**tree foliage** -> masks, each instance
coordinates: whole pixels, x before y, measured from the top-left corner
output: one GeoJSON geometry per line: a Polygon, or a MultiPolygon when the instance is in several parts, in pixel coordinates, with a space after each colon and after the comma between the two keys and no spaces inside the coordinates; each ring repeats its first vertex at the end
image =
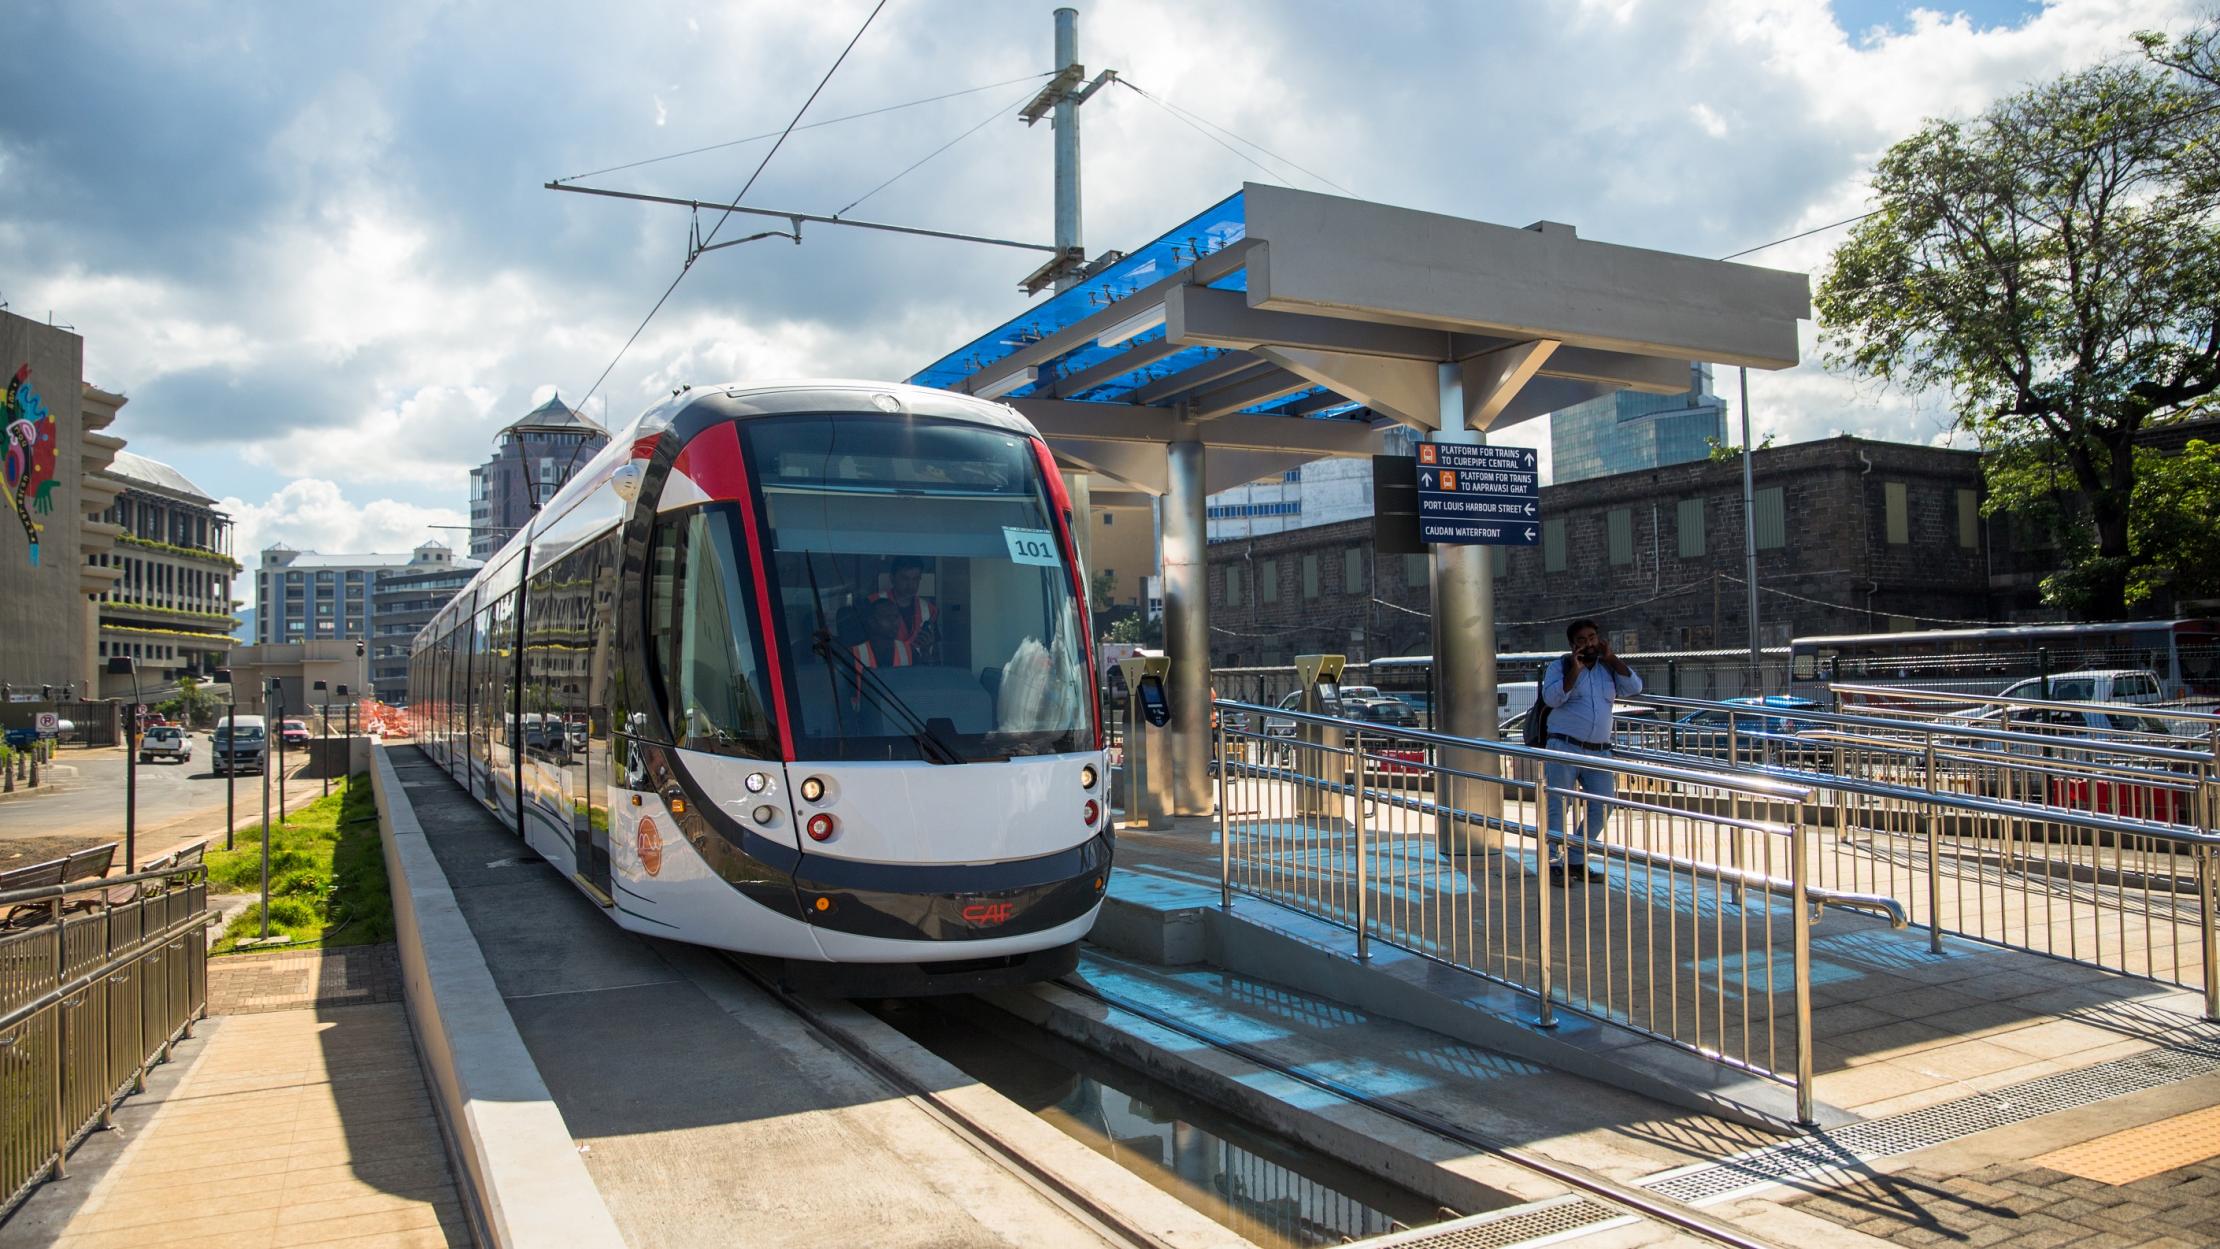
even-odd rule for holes
{"type": "Polygon", "coordinates": [[[2028,483],[2050,472],[2085,516],[2068,525],[2067,567],[2045,584],[2054,602],[2094,615],[2117,615],[2152,599],[2149,590],[2181,570],[2181,553],[2163,548],[2163,533],[2136,539],[2137,432],[2220,388],[2220,180],[2213,160],[2220,89],[2193,70],[2212,64],[2208,31],[2176,43],[2149,36],[2143,58],[2099,65],[2007,97],[1970,122],[1934,121],[1887,151],[1874,170],[1871,186],[1880,206],[1836,252],[1817,299],[1830,364],[1858,376],[1952,396],[1959,424],[1991,451],[1991,509],[2029,504],[2028,483]]]}

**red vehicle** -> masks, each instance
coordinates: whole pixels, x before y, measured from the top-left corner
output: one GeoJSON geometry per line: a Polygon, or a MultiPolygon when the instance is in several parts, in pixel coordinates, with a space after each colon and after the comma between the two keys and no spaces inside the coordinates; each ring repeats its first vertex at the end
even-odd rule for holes
{"type": "Polygon", "coordinates": [[[304,721],[297,719],[287,719],[282,721],[280,734],[282,742],[288,746],[306,746],[311,739],[311,735],[304,721]]]}

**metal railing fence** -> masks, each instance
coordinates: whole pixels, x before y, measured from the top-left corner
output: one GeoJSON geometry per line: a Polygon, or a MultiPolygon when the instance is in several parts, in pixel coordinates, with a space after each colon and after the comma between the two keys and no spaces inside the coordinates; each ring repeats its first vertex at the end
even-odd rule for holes
{"type": "Polygon", "coordinates": [[[1221,699],[1216,748],[1222,898],[1238,891],[1351,927],[1360,959],[1377,939],[1533,994],[1539,1023],[1552,1026],[1558,1008],[1607,1019],[1724,1064],[1794,1086],[1800,1122],[1811,1120],[1810,930],[1816,914],[1829,904],[1873,911],[1902,926],[1903,910],[1887,898],[1822,887],[1809,878],[1809,789],[1776,779],[1532,749],[1523,745],[1372,726],[1353,744],[1332,739],[1345,722],[1288,711],[1304,741],[1264,736],[1262,706],[1221,699]],[[1616,795],[1581,794],[1556,809],[1548,763],[1571,764],[1613,778],[1616,795]],[[1558,887],[1548,866],[1549,848],[1578,845],[1590,868],[1558,887]]]}
{"type": "Polygon", "coordinates": [[[1621,726],[1614,738],[1627,758],[1680,766],[1717,766],[1721,758],[1813,791],[1801,818],[1827,835],[1812,839],[1811,879],[1821,886],[1892,897],[1938,949],[1945,933],[2202,991],[2206,1016],[2220,1020],[2220,836],[2220,778],[2206,752],[2086,736],[2071,737],[1986,726],[1801,710],[1787,712],[1795,731],[1741,729],[1741,719],[1780,722],[1783,711],[1647,697],[1642,702],[1676,715],[1699,712],[1728,718],[1726,733],[1648,719],[1621,726]]]}
{"type": "Polygon", "coordinates": [[[156,869],[105,879],[0,893],[0,915],[15,913],[29,925],[0,927],[0,1217],[11,1211],[46,1177],[66,1175],[68,1154],[88,1133],[108,1122],[118,1097],[144,1087],[146,1071],[205,1014],[207,885],[202,867],[156,869]]]}

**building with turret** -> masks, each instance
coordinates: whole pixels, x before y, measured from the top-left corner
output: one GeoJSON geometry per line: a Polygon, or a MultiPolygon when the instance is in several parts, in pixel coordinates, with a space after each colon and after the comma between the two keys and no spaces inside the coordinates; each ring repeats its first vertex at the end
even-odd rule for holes
{"type": "Polygon", "coordinates": [[[499,432],[494,456],[471,473],[469,558],[482,561],[494,554],[510,535],[522,527],[536,508],[552,495],[609,440],[607,429],[562,403],[558,394],[499,432]]]}

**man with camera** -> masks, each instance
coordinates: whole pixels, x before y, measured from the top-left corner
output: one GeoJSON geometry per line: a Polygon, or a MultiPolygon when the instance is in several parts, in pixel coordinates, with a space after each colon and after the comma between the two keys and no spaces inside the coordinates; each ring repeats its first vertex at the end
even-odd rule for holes
{"type": "MultiPolygon", "coordinates": [[[[1593,620],[1581,619],[1567,627],[1571,652],[1550,664],[1540,684],[1540,696],[1549,709],[1546,746],[1555,752],[1608,758],[1611,752],[1612,710],[1616,698],[1641,693],[1643,681],[1612,650],[1593,620]]],[[[1552,884],[1562,886],[1569,875],[1582,880],[1603,880],[1602,869],[1586,864],[1586,850],[1601,843],[1608,807],[1596,797],[1609,798],[1615,793],[1613,773],[1603,769],[1550,760],[1543,769],[1549,792],[1547,827],[1563,835],[1548,848],[1552,884]],[[1584,803],[1586,817],[1569,828],[1565,825],[1566,796],[1575,786],[1593,796],[1584,803]]]]}

